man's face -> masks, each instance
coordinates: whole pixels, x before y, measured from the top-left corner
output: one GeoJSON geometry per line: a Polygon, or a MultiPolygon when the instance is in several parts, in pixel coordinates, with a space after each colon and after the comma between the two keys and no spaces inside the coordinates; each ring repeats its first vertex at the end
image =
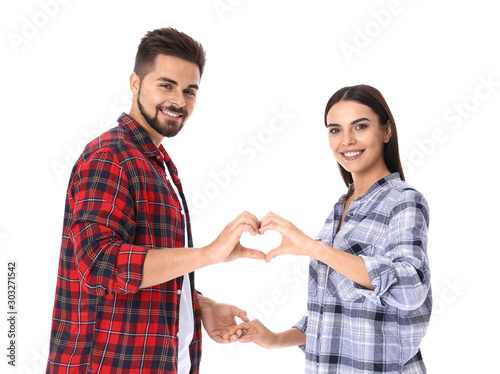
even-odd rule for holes
{"type": "Polygon", "coordinates": [[[148,126],[163,137],[172,137],[178,134],[193,111],[196,103],[196,97],[200,81],[200,74],[199,67],[194,63],[176,57],[164,55],[158,55],[155,62],[155,68],[140,81],[137,96],[137,105],[141,115],[148,126]]]}

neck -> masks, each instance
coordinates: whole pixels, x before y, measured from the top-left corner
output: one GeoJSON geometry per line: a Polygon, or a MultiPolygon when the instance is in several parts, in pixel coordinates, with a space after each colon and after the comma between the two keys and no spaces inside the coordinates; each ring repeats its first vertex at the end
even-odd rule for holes
{"type": "Polygon", "coordinates": [[[376,172],[359,174],[352,174],[353,179],[354,189],[353,194],[351,195],[354,200],[364,195],[369,189],[374,184],[381,179],[389,175],[391,173],[384,164],[384,168],[377,171],[376,172]]]}
{"type": "Polygon", "coordinates": [[[160,146],[164,138],[164,137],[151,127],[144,118],[140,112],[140,111],[135,103],[131,107],[129,115],[146,131],[146,132],[154,144],[158,147],[160,146]]]}

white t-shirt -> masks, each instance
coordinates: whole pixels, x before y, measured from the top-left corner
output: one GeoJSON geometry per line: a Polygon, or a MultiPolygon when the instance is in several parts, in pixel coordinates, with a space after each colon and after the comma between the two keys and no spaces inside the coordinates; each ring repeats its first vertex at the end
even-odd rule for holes
{"type": "MultiPolygon", "coordinates": [[[[194,335],[194,316],[189,275],[185,274],[183,278],[183,282],[181,290],[180,289],[181,294],[179,318],[178,345],[178,374],[189,374],[191,367],[191,360],[189,352],[189,347],[194,335]]],[[[165,167],[166,175],[180,202],[182,214],[184,215],[185,211],[180,194],[169,172],[168,167],[165,167]]],[[[184,234],[183,242],[185,246],[187,241],[186,238],[187,232],[186,219],[184,221],[184,234]]]]}

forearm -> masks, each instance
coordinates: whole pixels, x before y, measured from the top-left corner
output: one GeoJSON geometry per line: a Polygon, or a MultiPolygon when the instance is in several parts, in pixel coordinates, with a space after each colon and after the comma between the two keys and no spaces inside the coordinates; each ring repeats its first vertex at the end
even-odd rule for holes
{"type": "Polygon", "coordinates": [[[301,330],[297,328],[293,328],[276,334],[275,340],[273,346],[268,348],[282,348],[302,345],[306,345],[306,337],[305,333],[301,330]]]}
{"type": "Polygon", "coordinates": [[[324,263],[338,272],[365,288],[373,290],[374,288],[371,282],[363,259],[360,257],[340,250],[329,246],[324,243],[319,241],[315,241],[316,244],[313,247],[311,251],[310,256],[324,263]]]}
{"type": "Polygon", "coordinates": [[[166,249],[150,250],[146,255],[143,267],[142,278],[140,288],[146,288],[163,283],[206,266],[212,264],[211,258],[206,252],[204,248],[164,248],[166,249]]]}

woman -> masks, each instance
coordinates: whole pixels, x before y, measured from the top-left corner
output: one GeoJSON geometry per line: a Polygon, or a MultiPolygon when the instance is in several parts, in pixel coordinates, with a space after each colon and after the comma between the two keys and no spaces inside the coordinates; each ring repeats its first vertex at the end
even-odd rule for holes
{"type": "Polygon", "coordinates": [[[311,239],[290,222],[271,212],[261,220],[259,233],[274,230],[282,235],[282,244],[267,254],[266,261],[283,254],[311,256],[308,293],[308,316],[303,317],[292,329],[279,333],[272,332],[257,320],[241,324],[226,336],[230,336],[240,329],[245,333],[239,342],[254,342],[266,348],[276,348],[298,345],[306,352],[306,373],[426,373],[419,346],[428,326],[432,306],[429,267],[426,251],[428,219],[428,204],[421,194],[405,182],[399,156],[396,126],[389,107],[378,90],[365,84],[341,89],[333,95],[327,104],[325,112],[325,125],[328,131],[329,142],[348,190],[340,199],[327,219],[316,240],[311,239]]]}

